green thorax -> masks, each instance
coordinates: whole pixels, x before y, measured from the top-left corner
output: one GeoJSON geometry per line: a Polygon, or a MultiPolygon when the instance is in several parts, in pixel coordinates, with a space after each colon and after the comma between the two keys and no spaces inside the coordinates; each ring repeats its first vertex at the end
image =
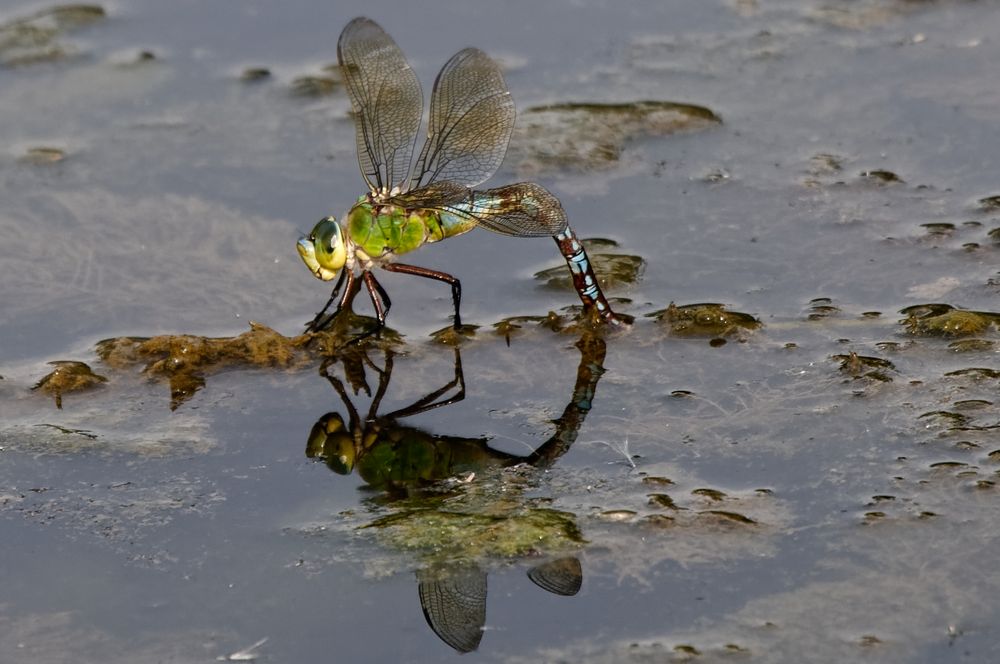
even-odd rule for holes
{"type": "Polygon", "coordinates": [[[427,243],[434,242],[469,231],[475,226],[475,222],[468,218],[428,209],[405,209],[394,205],[381,206],[368,201],[367,197],[362,197],[348,213],[345,230],[356,251],[364,254],[363,258],[375,259],[408,253],[427,243]]]}

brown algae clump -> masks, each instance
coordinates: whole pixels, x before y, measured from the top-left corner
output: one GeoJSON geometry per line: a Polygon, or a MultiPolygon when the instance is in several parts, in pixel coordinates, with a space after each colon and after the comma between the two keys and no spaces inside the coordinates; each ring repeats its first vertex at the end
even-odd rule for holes
{"type": "Polygon", "coordinates": [[[343,84],[339,65],[329,65],[324,67],[322,75],[306,75],[295,78],[291,84],[292,94],[299,97],[322,97],[335,93],[343,84]]]}
{"type": "Polygon", "coordinates": [[[994,195],[985,197],[978,200],[978,206],[980,210],[990,212],[1000,210],[1000,195],[994,195]]]}
{"type": "Polygon", "coordinates": [[[170,408],[175,409],[204,386],[206,374],[232,366],[247,366],[289,368],[308,361],[311,352],[307,347],[314,335],[301,335],[297,337],[285,337],[272,329],[256,323],[251,323],[251,330],[235,337],[214,338],[192,335],[163,335],[149,338],[133,337],[121,337],[104,340],[97,344],[96,351],[99,357],[110,366],[118,368],[145,363],[144,371],[148,374],[167,377],[170,383],[172,399],[170,408]]]}
{"type": "MultiPolygon", "coordinates": [[[[618,253],[614,251],[619,248],[618,242],[602,238],[588,238],[582,240],[594,271],[601,288],[605,290],[632,285],[639,279],[645,267],[645,262],[640,256],[618,253]]],[[[562,290],[574,290],[572,276],[566,269],[565,264],[560,266],[543,270],[536,273],[534,277],[543,282],[544,287],[562,290]]]]}
{"type": "Polygon", "coordinates": [[[580,171],[612,168],[618,164],[626,143],[630,140],[644,136],[664,136],[682,131],[694,131],[721,124],[721,119],[711,110],[702,106],[664,101],[634,101],[622,103],[563,103],[527,108],[520,116],[511,147],[516,167],[523,172],[537,172],[553,168],[580,171]]]}
{"type": "Polygon", "coordinates": [[[870,356],[864,356],[852,351],[848,354],[840,354],[832,356],[831,359],[841,362],[839,371],[856,379],[869,379],[884,382],[891,382],[892,378],[889,372],[895,372],[895,367],[892,362],[881,358],[870,356]]]}
{"type": "Polygon", "coordinates": [[[93,372],[91,368],[84,362],[63,360],[48,362],[56,368],[40,380],[31,390],[35,391],[40,390],[53,396],[57,407],[62,409],[62,394],[86,390],[106,382],[106,378],[93,372]]]}
{"type": "Polygon", "coordinates": [[[761,321],[749,314],[726,310],[724,305],[716,303],[703,303],[683,305],[679,306],[671,302],[667,309],[650,314],[665,326],[674,335],[688,337],[721,337],[738,336],[746,332],[757,330],[762,326],[761,321]]]}
{"type": "Polygon", "coordinates": [[[163,335],[149,338],[121,337],[104,340],[97,344],[96,351],[99,357],[111,366],[121,367],[146,361],[145,371],[155,374],[168,374],[180,371],[204,371],[239,364],[255,366],[268,366],[287,367],[305,359],[306,334],[296,337],[285,337],[272,329],[256,323],[251,323],[251,330],[235,337],[210,338],[193,335],[163,335]]]}
{"type": "Polygon", "coordinates": [[[62,162],[66,157],[66,152],[59,148],[43,146],[28,148],[19,159],[20,163],[43,166],[62,162]]]}
{"type": "Polygon", "coordinates": [[[899,184],[904,182],[899,176],[891,171],[880,169],[875,169],[862,172],[860,176],[868,181],[881,185],[899,184]]]}
{"type": "Polygon", "coordinates": [[[57,41],[58,37],[65,32],[90,24],[106,17],[105,9],[98,5],[61,5],[42,10],[26,17],[12,20],[0,25],[0,66],[11,67],[58,60],[68,57],[69,53],[66,48],[57,41]]]}
{"type": "Polygon", "coordinates": [[[1000,322],[1000,314],[992,312],[981,312],[957,309],[947,304],[916,305],[902,309],[900,313],[908,317],[900,322],[905,325],[907,332],[912,335],[953,337],[970,336],[984,333],[992,326],[1000,322]]]}

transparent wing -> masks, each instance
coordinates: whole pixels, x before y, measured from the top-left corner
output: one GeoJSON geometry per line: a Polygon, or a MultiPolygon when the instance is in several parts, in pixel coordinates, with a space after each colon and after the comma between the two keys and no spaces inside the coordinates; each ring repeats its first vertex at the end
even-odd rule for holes
{"type": "Polygon", "coordinates": [[[505,235],[521,237],[539,237],[556,235],[567,228],[567,218],[559,200],[543,187],[534,183],[524,182],[484,191],[471,191],[465,202],[442,205],[435,209],[474,219],[480,225],[492,231],[505,235]]]}
{"type": "Polygon", "coordinates": [[[478,568],[459,568],[447,572],[423,570],[417,572],[420,603],[429,626],[447,644],[459,652],[466,653],[477,649],[482,638],[482,632],[485,622],[487,587],[487,574],[478,568]]]}
{"type": "Polygon", "coordinates": [[[513,127],[515,114],[514,105],[499,67],[489,56],[474,47],[459,52],[446,63],[437,77],[433,89],[427,138],[416,163],[410,189],[415,189],[437,181],[447,180],[470,187],[480,184],[496,172],[504,158],[513,127]]]}
{"type": "Polygon", "coordinates": [[[390,198],[387,202],[406,209],[422,209],[445,210],[450,206],[469,202],[476,192],[461,184],[449,181],[432,182],[428,185],[390,198]]]}
{"type": "Polygon", "coordinates": [[[357,150],[360,169],[371,191],[387,192],[396,185],[401,188],[407,183],[414,146],[421,119],[423,99],[419,81],[397,45],[379,25],[367,18],[359,17],[347,24],[338,41],[338,59],[355,115],[357,150]]]}

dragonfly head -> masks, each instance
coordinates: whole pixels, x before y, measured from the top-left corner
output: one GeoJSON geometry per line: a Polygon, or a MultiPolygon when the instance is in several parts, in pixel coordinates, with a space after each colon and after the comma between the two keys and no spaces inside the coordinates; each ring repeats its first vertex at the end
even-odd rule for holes
{"type": "Polygon", "coordinates": [[[324,281],[329,281],[335,278],[346,261],[347,252],[342,229],[333,216],[323,218],[317,223],[308,237],[302,238],[297,242],[297,249],[303,261],[315,276],[324,281]]]}

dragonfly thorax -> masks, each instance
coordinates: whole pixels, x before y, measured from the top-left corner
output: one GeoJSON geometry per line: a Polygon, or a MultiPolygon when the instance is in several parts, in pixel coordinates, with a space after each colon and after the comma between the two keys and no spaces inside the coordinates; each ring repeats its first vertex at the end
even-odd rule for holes
{"type": "Polygon", "coordinates": [[[402,194],[404,190],[398,185],[391,188],[387,187],[383,187],[379,189],[370,191],[362,198],[367,202],[373,205],[385,205],[392,199],[402,194]]]}

